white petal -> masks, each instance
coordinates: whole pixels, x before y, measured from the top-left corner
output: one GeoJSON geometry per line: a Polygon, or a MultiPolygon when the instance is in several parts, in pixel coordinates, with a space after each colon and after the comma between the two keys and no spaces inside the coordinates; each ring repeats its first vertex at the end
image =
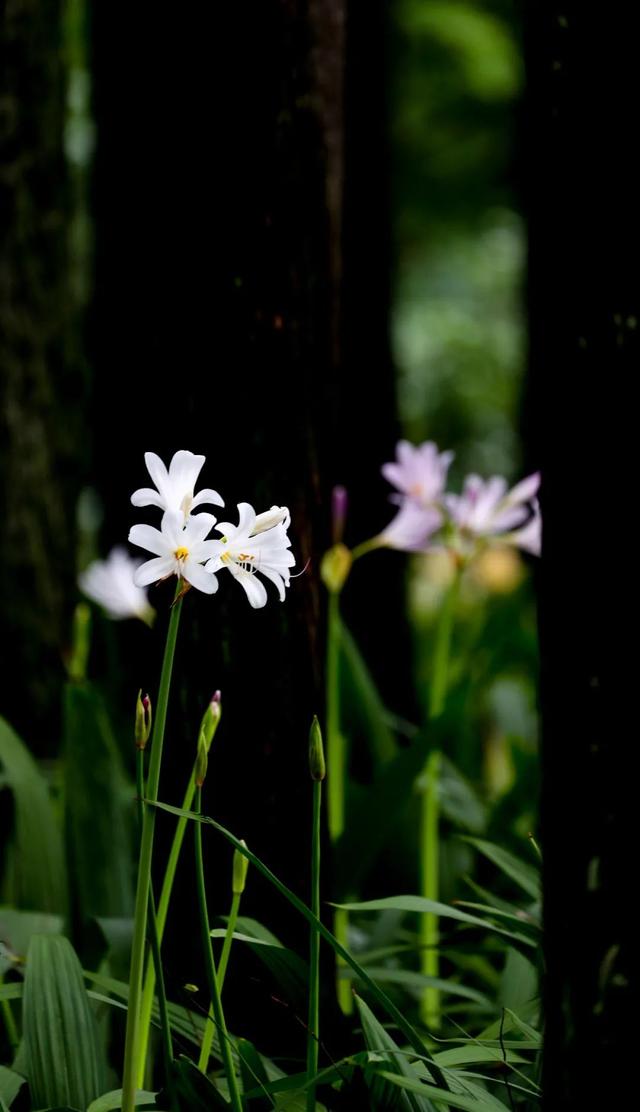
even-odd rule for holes
{"type": "Polygon", "coordinates": [[[192,494],[197,479],[205,461],[205,455],[197,455],[187,450],[180,450],[174,454],[169,466],[169,479],[172,485],[186,493],[192,494]]]}
{"type": "Polygon", "coordinates": [[[155,528],[146,524],[136,524],[130,530],[128,540],[133,544],[157,555],[166,556],[169,548],[165,535],[155,528]]]}
{"type": "Polygon", "coordinates": [[[158,581],[175,572],[176,568],[176,562],[174,558],[170,557],[159,557],[146,562],[139,567],[134,574],[134,582],[137,586],[142,587],[158,581]]]}
{"type": "Polygon", "coordinates": [[[252,532],[254,535],[270,529],[290,519],[288,508],[284,507],[272,506],[269,510],[257,515],[253,527],[252,532]]]}
{"type": "Polygon", "coordinates": [[[157,491],[150,488],[141,488],[132,494],[131,499],[131,503],[137,507],[141,507],[151,505],[156,506],[160,508],[164,508],[164,503],[162,497],[157,491]]]}
{"type": "Polygon", "coordinates": [[[222,507],[224,506],[224,502],[220,495],[214,490],[210,488],[204,488],[196,494],[192,502],[192,510],[198,506],[204,504],[212,504],[222,507]]]}
{"type": "Polygon", "coordinates": [[[280,573],[272,567],[266,567],[266,566],[259,569],[261,575],[263,575],[273,583],[274,583],[278,591],[281,602],[285,600],[285,581],[280,573]]]}
{"type": "Polygon", "coordinates": [[[173,550],[184,545],[184,516],[182,512],[172,510],[168,510],[163,516],[161,524],[162,533],[167,539],[169,548],[173,550]]]}
{"type": "Polygon", "coordinates": [[[188,545],[190,556],[198,563],[202,563],[206,560],[210,560],[225,551],[225,547],[219,539],[211,539],[188,545]]]}
{"type": "Polygon", "coordinates": [[[232,563],[227,565],[228,569],[242,586],[246,593],[250,603],[253,608],[261,608],[266,604],[268,596],[265,587],[255,574],[249,572],[235,564],[232,563]]]}
{"type": "Polygon", "coordinates": [[[184,529],[182,536],[184,545],[190,548],[202,542],[216,523],[216,518],[210,513],[204,512],[189,518],[184,529]]]}
{"type": "Polygon", "coordinates": [[[202,565],[191,559],[187,559],[183,562],[182,569],[182,575],[192,586],[207,594],[212,594],[216,592],[218,588],[218,582],[215,575],[206,571],[202,565]]]}
{"type": "Polygon", "coordinates": [[[167,470],[163,462],[155,453],[147,452],[144,457],[146,466],[152,480],[161,494],[166,490],[168,475],[167,470]]]}

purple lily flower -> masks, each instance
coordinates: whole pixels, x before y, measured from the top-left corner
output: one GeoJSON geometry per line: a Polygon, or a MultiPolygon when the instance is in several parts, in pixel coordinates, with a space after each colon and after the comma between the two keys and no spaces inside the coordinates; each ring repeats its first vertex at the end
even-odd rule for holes
{"type": "Polygon", "coordinates": [[[536,497],[540,482],[540,475],[537,471],[508,490],[506,480],[498,475],[486,480],[472,474],[466,478],[461,495],[447,494],[444,501],[452,522],[462,534],[476,538],[495,538],[539,555],[541,542],[541,517],[539,504],[536,497]]]}
{"type": "Polygon", "coordinates": [[[386,463],[382,467],[383,476],[399,491],[392,498],[400,507],[395,517],[379,536],[383,544],[405,551],[421,551],[428,546],[429,538],[440,528],[444,520],[441,505],[448,469],[453,458],[453,452],[439,452],[435,443],[427,441],[416,447],[403,439],[397,445],[395,462],[386,463]]]}

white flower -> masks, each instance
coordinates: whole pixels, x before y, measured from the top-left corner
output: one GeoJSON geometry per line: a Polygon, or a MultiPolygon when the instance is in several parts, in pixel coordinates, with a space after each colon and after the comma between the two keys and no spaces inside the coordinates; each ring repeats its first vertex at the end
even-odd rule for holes
{"type": "Polygon", "coordinates": [[[155,558],[144,563],[135,573],[135,581],[138,586],[144,586],[175,574],[205,593],[211,594],[218,590],[217,578],[203,567],[203,563],[218,551],[218,540],[204,540],[217,521],[210,513],[202,513],[189,518],[184,525],[183,512],[168,511],[162,516],[161,531],[145,524],[134,525],[129,534],[129,542],[156,554],[155,558]]]}
{"type": "Polygon", "coordinates": [[[156,454],[151,452],[145,453],[145,462],[150,475],[157,489],[142,488],[134,492],[130,499],[135,507],[154,505],[166,511],[181,512],[185,521],[193,509],[204,504],[224,506],[224,502],[216,491],[206,487],[194,496],[194,487],[205,460],[205,455],[196,455],[189,451],[182,450],[175,453],[170,463],[168,471],[164,464],[156,454]]]}
{"type": "Polygon", "coordinates": [[[206,566],[207,571],[215,573],[226,567],[244,588],[252,607],[259,608],[266,604],[268,595],[264,585],[258,577],[258,572],[276,585],[281,602],[285,597],[285,589],[290,584],[290,569],[295,563],[287,533],[291,517],[285,507],[274,507],[269,511],[256,516],[253,507],[247,503],[238,504],[239,522],[237,526],[227,522],[220,522],[215,528],[224,535],[220,541],[213,542],[216,546],[216,552],[206,566]]]}
{"type": "Polygon", "coordinates": [[[112,619],[139,618],[149,625],[155,613],[148,601],[146,591],[134,583],[134,574],[139,565],[139,561],[130,556],[123,547],[115,547],[105,560],[95,560],[77,578],[81,590],[87,597],[101,606],[112,619]]]}

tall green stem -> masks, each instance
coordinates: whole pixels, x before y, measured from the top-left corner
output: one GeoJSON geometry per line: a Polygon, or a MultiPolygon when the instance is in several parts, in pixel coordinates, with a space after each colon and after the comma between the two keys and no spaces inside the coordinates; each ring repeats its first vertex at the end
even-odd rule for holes
{"type": "MultiPolygon", "coordinates": [[[[202,941],[207,979],[215,1023],[217,1027],[222,1058],[228,1085],[231,1104],[235,1112],[242,1112],[242,1105],[232,1058],[229,1036],[227,1030],[222,1006],[219,983],[214,961],[207,906],[202,847],[201,824],[196,822],[194,831],[197,887],[202,941]]],[[[196,814],[201,814],[201,789],[198,788],[196,796],[196,814]]]]}
{"type": "MultiPolygon", "coordinates": [[[[163,1055],[167,1088],[173,1103],[173,1077],[171,1064],[173,1060],[173,1052],[171,1034],[164,979],[161,961],[160,943],[158,937],[156,909],[152,881],[150,881],[149,894],[149,938],[152,954],[152,961],[158,984],[158,998],[162,1037],[163,1055]]],[[[139,830],[142,831],[144,815],[144,749],[136,748],[136,775],[139,830]]]]}
{"type": "MultiPolygon", "coordinates": [[[[314,1112],[316,1105],[315,1084],[310,1084],[318,1071],[319,1031],[319,970],[320,936],[316,930],[312,929],[310,935],[309,986],[309,1003],[307,1033],[307,1078],[309,1085],[307,1092],[307,1112],[314,1112]]],[[[311,857],[311,910],[316,917],[320,918],[320,847],[321,823],[322,780],[313,780],[313,791],[312,846],[311,857]]]]}
{"type": "MultiPolygon", "coordinates": [[[[155,807],[144,806],[144,810],[139,859],[132,946],[123,1076],[122,1112],[133,1112],[134,1106],[139,1057],[140,1010],[146,933],[155,822],[155,807]]],[[[157,802],[168,700],[182,601],[177,595],[171,610],[163,661],[151,743],[151,752],[146,797],[151,802],[157,802]]]]}
{"type": "MultiPolygon", "coordinates": [[[[330,591],[328,599],[326,688],[327,778],[328,821],[329,833],[332,844],[336,843],[344,831],[345,818],[346,755],[343,737],[340,728],[340,704],[339,671],[340,635],[341,624],[338,592],[330,591]]],[[[338,1002],[344,1014],[351,1014],[353,1010],[353,999],[350,982],[345,975],[347,970],[341,958],[336,959],[336,991],[338,1002]]],[[[334,935],[343,946],[348,947],[348,914],[346,910],[337,908],[334,913],[334,935]]]]}
{"type": "MultiPolygon", "coordinates": [[[[180,817],[177,823],[165,871],[158,904],[156,918],[158,942],[162,943],[172,891],[187,824],[187,819],[180,817]]],[[[148,1050],[156,977],[154,962],[148,962],[146,968],[140,1013],[140,1033],[137,1084],[139,1088],[143,1087],[145,1066],[148,1050]]],[[[194,772],[192,772],[183,800],[182,809],[186,811],[191,809],[196,789],[194,772]]]]}
{"type": "MultiPolygon", "coordinates": [[[[423,897],[437,901],[439,897],[440,824],[439,817],[439,787],[441,767],[441,753],[437,748],[429,752],[422,774],[422,787],[420,813],[420,892],[423,897]]],[[[457,570],[445,597],[437,625],[428,713],[431,722],[443,712],[447,691],[452,631],[461,573],[457,570]]],[[[425,913],[420,917],[421,971],[426,977],[437,978],[439,974],[439,930],[437,914],[425,913]]],[[[434,986],[426,986],[421,1003],[421,1015],[426,1027],[436,1029],[440,1026],[441,1010],[440,990],[434,986]]]]}
{"type": "MultiPolygon", "coordinates": [[[[238,916],[241,897],[241,893],[233,893],[232,901],[218,969],[218,982],[220,995],[222,995],[232,942],[238,916]]],[[[210,1013],[207,1018],[198,1064],[198,1068],[203,1072],[206,1072],[211,1051],[215,1026],[214,1018],[210,1013]]]]}

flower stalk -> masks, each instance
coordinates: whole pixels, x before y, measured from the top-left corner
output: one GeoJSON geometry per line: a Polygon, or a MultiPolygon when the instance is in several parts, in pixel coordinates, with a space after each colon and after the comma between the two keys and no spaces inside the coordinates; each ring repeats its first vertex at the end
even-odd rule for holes
{"type": "MultiPolygon", "coordinates": [[[[202,828],[200,822],[195,822],[194,827],[196,874],[202,945],[204,953],[206,974],[215,1025],[218,1031],[221,1055],[228,1085],[231,1105],[235,1112],[242,1112],[242,1105],[231,1050],[231,1043],[227,1030],[222,1005],[219,981],[214,959],[207,906],[202,847],[202,828]]],[[[196,792],[195,814],[201,815],[201,787],[196,792]]]]}
{"type": "MultiPolygon", "coordinates": [[[[144,806],[143,813],[133,931],[123,1075],[122,1112],[133,1112],[140,1056],[140,1016],[144,959],[149,901],[155,820],[155,807],[144,806]]],[[[182,604],[181,599],[171,608],[160,681],[151,746],[151,752],[146,797],[151,803],[157,802],[169,692],[182,604]]],[[[179,579],[178,590],[182,586],[179,579]]]]}
{"type": "MultiPolygon", "coordinates": [[[[311,894],[310,905],[313,915],[319,919],[320,913],[321,812],[322,804],[322,783],[325,777],[325,764],[321,731],[317,717],[314,717],[310,735],[309,758],[310,771],[313,782],[313,800],[311,854],[311,894]]],[[[318,1071],[319,1033],[319,977],[320,935],[313,927],[310,932],[309,989],[309,1002],[307,1032],[307,1112],[314,1112],[316,1105],[315,1077],[318,1071]]]]}
{"type": "MultiPolygon", "coordinates": [[[[441,752],[436,747],[429,752],[422,774],[422,792],[420,798],[419,856],[420,860],[420,894],[425,898],[436,901],[439,897],[440,819],[439,794],[441,763],[441,752]]],[[[437,625],[428,711],[429,721],[435,721],[443,711],[447,692],[452,632],[461,574],[458,567],[444,600],[437,625]]],[[[421,971],[425,977],[437,978],[439,974],[439,928],[437,915],[429,912],[422,915],[420,923],[421,971]]],[[[440,989],[429,984],[424,991],[421,1003],[421,1016],[426,1026],[432,1030],[440,1027],[441,1011],[440,989]]]]}

